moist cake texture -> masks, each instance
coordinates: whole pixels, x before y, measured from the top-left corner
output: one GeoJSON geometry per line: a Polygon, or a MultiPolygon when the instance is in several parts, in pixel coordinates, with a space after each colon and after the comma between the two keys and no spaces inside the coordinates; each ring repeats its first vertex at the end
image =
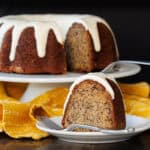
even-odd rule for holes
{"type": "MultiPolygon", "coordinates": [[[[65,109],[63,118],[62,123],[63,127],[65,128],[69,125],[73,123],[92,125],[98,127],[108,129],[121,129],[125,128],[125,114],[123,100],[121,92],[119,88],[114,81],[108,78],[102,80],[105,80],[104,84],[101,84],[96,80],[91,79],[90,77],[87,77],[71,87],[71,91],[69,95],[68,96],[67,101],[65,105],[65,109]],[[106,82],[107,84],[108,85],[104,86],[106,82]]],[[[81,129],[78,131],[82,131],[81,129]]]]}

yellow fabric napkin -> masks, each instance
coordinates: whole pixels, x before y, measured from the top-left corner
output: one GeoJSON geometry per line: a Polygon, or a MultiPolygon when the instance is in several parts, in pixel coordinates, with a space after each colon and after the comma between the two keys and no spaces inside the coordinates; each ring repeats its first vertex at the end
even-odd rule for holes
{"type": "Polygon", "coordinates": [[[4,84],[0,82],[0,132],[4,132],[13,138],[20,138],[29,137],[34,139],[37,140],[47,136],[49,135],[47,133],[40,130],[35,126],[36,122],[37,121],[36,116],[45,115],[49,117],[62,115],[64,101],[68,93],[68,89],[62,87],[54,89],[45,93],[26,103],[20,102],[16,99],[11,97],[8,97],[4,88],[4,84]]]}

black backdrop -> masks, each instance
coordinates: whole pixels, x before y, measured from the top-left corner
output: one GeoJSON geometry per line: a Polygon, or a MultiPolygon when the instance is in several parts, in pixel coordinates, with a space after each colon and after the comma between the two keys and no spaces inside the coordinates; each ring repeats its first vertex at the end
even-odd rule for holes
{"type": "MultiPolygon", "coordinates": [[[[150,5],[144,2],[140,2],[136,1],[132,3],[128,0],[119,2],[111,1],[111,3],[107,0],[105,2],[99,2],[99,3],[94,0],[90,1],[72,0],[40,0],[42,1],[34,0],[0,0],[0,16],[11,14],[30,13],[84,13],[93,14],[104,17],[108,21],[112,28],[115,33],[117,40],[120,53],[120,59],[132,59],[145,60],[150,61],[150,52],[149,54],[150,48],[150,5]]],[[[150,75],[150,67],[142,66],[142,72],[136,76],[124,79],[124,80],[136,82],[134,81],[145,80],[150,81],[149,77],[150,75]]]]}

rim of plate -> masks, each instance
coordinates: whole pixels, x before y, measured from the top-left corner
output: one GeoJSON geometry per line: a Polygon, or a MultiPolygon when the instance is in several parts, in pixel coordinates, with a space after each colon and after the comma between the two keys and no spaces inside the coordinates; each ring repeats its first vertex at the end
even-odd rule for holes
{"type": "Polygon", "coordinates": [[[140,128],[139,130],[128,133],[124,133],[120,134],[122,133],[116,134],[106,134],[99,132],[78,132],[66,131],[60,130],[46,129],[45,128],[40,126],[38,123],[38,121],[36,124],[37,128],[38,128],[44,131],[54,134],[64,135],[68,135],[77,136],[75,135],[85,136],[89,135],[90,136],[115,136],[126,135],[130,135],[137,134],[146,130],[147,130],[147,127],[143,128],[140,128]]]}

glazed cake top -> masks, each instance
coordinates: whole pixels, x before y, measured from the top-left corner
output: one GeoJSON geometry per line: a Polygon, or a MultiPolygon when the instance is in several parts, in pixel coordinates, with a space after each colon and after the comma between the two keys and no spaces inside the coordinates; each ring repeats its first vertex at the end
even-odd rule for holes
{"type": "Polygon", "coordinates": [[[100,38],[97,26],[97,22],[102,23],[111,31],[114,41],[117,52],[118,53],[116,41],[113,33],[110,27],[107,22],[103,19],[99,17],[91,15],[66,15],[60,14],[62,15],[54,14],[47,14],[43,15],[13,15],[1,17],[0,20],[1,27],[0,28],[0,46],[2,45],[3,39],[3,38],[8,30],[13,27],[12,36],[12,40],[10,54],[9,60],[12,61],[15,59],[15,54],[17,45],[21,34],[24,29],[28,27],[33,27],[34,29],[35,36],[37,49],[37,53],[39,57],[44,57],[46,54],[46,45],[49,32],[52,29],[59,43],[63,44],[66,38],[66,33],[67,35],[68,30],[72,25],[74,23],[80,23],[84,26],[86,30],[90,32],[93,42],[95,51],[100,53],[101,47],[100,38]]]}

